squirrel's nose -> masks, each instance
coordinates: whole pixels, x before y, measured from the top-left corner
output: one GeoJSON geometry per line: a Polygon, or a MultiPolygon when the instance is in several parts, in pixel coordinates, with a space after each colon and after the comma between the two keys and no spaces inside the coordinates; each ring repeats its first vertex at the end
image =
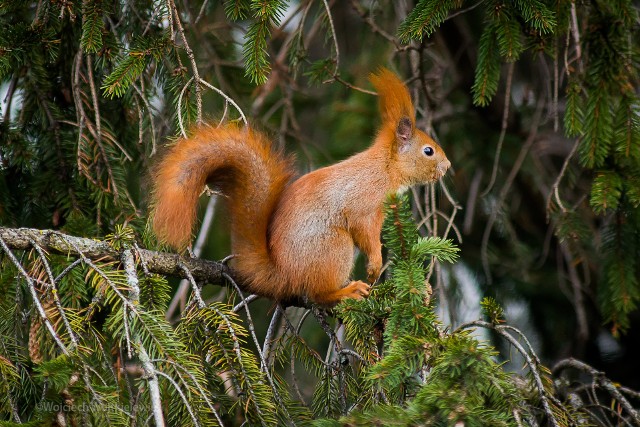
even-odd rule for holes
{"type": "Polygon", "coordinates": [[[444,160],[438,163],[437,168],[440,175],[440,176],[444,176],[444,175],[451,165],[450,161],[447,159],[444,160]]]}

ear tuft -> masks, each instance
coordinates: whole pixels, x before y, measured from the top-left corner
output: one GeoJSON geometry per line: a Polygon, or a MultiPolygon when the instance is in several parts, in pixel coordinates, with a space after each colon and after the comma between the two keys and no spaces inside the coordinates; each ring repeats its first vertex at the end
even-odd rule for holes
{"type": "Polygon", "coordinates": [[[370,79],[377,91],[379,96],[379,106],[383,123],[395,123],[405,116],[411,119],[413,125],[415,121],[415,110],[413,106],[408,88],[396,74],[386,68],[382,68],[376,73],[371,75],[370,79]]]}
{"type": "Polygon", "coordinates": [[[414,133],[413,124],[410,118],[405,116],[400,119],[397,126],[396,131],[396,137],[398,141],[400,150],[407,145],[408,145],[410,140],[414,133]]]}

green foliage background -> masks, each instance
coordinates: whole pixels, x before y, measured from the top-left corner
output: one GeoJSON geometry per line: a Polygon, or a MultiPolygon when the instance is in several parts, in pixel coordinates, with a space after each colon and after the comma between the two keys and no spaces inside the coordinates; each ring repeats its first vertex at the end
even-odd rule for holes
{"type": "MultiPolygon", "coordinates": [[[[412,192],[419,235],[453,238],[463,254],[454,268],[435,262],[427,271],[446,322],[456,329],[464,320],[465,283],[455,268],[464,267],[481,297],[492,297],[489,314],[515,306],[524,307],[524,328],[536,337],[535,349],[549,366],[568,355],[578,357],[630,387],[640,388],[637,305],[640,297],[640,138],[638,1],[625,0],[415,1],[411,2],[232,0],[36,1],[0,0],[0,225],[56,229],[72,235],[98,237],[113,234],[154,248],[146,229],[149,172],[163,145],[200,121],[242,120],[240,109],[252,125],[271,134],[277,145],[297,154],[301,172],[343,159],[370,144],[379,120],[366,76],[380,66],[390,67],[406,79],[416,103],[419,125],[441,143],[454,167],[441,184],[412,192]]],[[[76,404],[101,398],[117,405],[134,396],[149,399],[139,375],[120,377],[110,363],[143,360],[142,347],[151,361],[193,394],[203,424],[216,423],[215,411],[222,406],[227,424],[244,419],[260,424],[345,415],[347,423],[423,419],[436,426],[448,423],[446,408],[491,406],[497,412],[467,414],[466,422],[514,423],[509,411],[526,400],[532,418],[548,415],[519,388],[512,393],[502,371],[495,366],[491,348],[436,322],[433,301],[420,305],[395,287],[425,274],[395,259],[393,274],[376,291],[377,297],[339,309],[349,344],[373,367],[348,375],[316,355],[336,343],[316,325],[282,337],[281,360],[297,355],[303,390],[299,400],[286,391],[284,366],[269,379],[254,344],[237,346],[233,336],[252,342],[246,319],[230,310],[237,297],[205,286],[206,306],[190,305],[175,328],[162,319],[178,285],[163,278],[141,275],[139,301],[144,310],[134,313],[116,291],[133,289],[119,265],[78,265],[55,282],[70,325],[52,314],[69,354],[60,351],[37,318],[27,283],[3,250],[0,273],[1,393],[24,389],[24,394],[2,401],[0,410],[12,421],[18,400],[21,420],[49,419],[54,412],[30,412],[39,401],[63,402],[70,394],[76,404]],[[456,368],[477,355],[477,363],[462,370],[485,399],[460,403],[463,394],[437,395],[416,371],[422,362],[431,369],[432,385],[459,384],[456,368]],[[346,387],[355,395],[366,388],[370,404],[347,410],[339,392],[346,387]],[[501,381],[504,399],[495,399],[485,376],[501,381]],[[236,396],[226,392],[225,371],[234,372],[236,396]],[[357,340],[374,336],[382,321],[381,343],[357,340]],[[421,316],[420,326],[394,315],[421,316]],[[209,335],[221,325],[236,335],[209,335]],[[443,351],[417,351],[427,341],[443,351]],[[417,355],[404,372],[391,369],[417,355]],[[78,372],[77,367],[96,364],[96,373],[78,372]],[[219,365],[203,364],[195,355],[221,361],[219,365]],[[83,345],[76,348],[70,330],[82,338],[83,345]],[[368,358],[375,346],[382,359],[368,358]],[[109,376],[115,380],[101,385],[97,379],[109,376]],[[415,408],[428,408],[429,418],[415,408]],[[208,401],[215,389],[216,405],[208,401]]],[[[229,254],[222,214],[217,215],[203,257],[216,260],[229,254]]],[[[180,396],[164,382],[171,425],[194,422],[180,396]]],[[[34,251],[17,254],[31,277],[47,280],[46,262],[34,251]]],[[[48,256],[52,276],[60,275],[70,263],[64,256],[48,256]]],[[[252,306],[253,319],[271,317],[272,304],[260,301],[252,306]]],[[[127,423],[123,413],[92,415],[91,422],[127,423]]],[[[510,358],[512,348],[491,328],[501,360],[510,358]]],[[[578,416],[552,400],[550,410],[560,420],[578,416]]],[[[36,289],[54,313],[53,291],[40,283],[36,289]]],[[[264,338],[268,325],[256,321],[256,335],[264,338]]],[[[411,260],[416,268],[430,251],[411,260]]],[[[544,375],[545,387],[552,388],[551,375],[544,375]]]]}

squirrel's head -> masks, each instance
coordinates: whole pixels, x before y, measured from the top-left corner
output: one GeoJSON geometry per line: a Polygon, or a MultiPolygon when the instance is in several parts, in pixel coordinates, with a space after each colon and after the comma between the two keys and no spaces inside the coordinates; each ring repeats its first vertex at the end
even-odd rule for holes
{"type": "Polygon", "coordinates": [[[415,110],[407,87],[396,74],[385,68],[383,68],[369,78],[378,92],[380,113],[382,117],[382,124],[379,141],[384,145],[384,150],[391,150],[386,155],[393,160],[393,167],[396,173],[396,185],[403,187],[436,181],[442,177],[450,167],[450,163],[441,147],[424,132],[416,128],[415,121],[415,110]]]}
{"type": "Polygon", "coordinates": [[[444,175],[451,165],[444,152],[438,144],[424,132],[415,128],[414,122],[408,117],[401,117],[396,125],[394,142],[390,148],[395,152],[396,166],[400,176],[400,180],[403,186],[408,186],[436,181],[444,175]]]}

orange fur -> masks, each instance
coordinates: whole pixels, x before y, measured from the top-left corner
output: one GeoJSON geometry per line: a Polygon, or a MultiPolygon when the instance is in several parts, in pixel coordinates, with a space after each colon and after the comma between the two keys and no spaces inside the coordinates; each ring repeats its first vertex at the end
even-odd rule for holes
{"type": "Polygon", "coordinates": [[[383,202],[386,195],[413,184],[433,181],[440,178],[450,165],[442,149],[422,131],[415,129],[415,115],[408,90],[394,73],[384,69],[370,78],[380,95],[380,106],[383,122],[377,137],[370,148],[339,163],[309,173],[291,182],[292,172],[289,160],[272,150],[266,137],[257,132],[232,126],[197,129],[192,137],[181,141],[169,150],[157,169],[153,197],[155,233],[163,240],[175,247],[184,247],[191,238],[197,199],[206,182],[222,192],[229,207],[233,253],[237,255],[232,265],[250,292],[280,300],[305,296],[320,304],[332,304],[344,298],[361,298],[368,295],[369,285],[361,281],[349,281],[356,246],[368,257],[368,282],[377,280],[382,264],[380,234],[383,217],[383,202]],[[428,144],[435,153],[428,157],[423,150],[428,144]]]}

